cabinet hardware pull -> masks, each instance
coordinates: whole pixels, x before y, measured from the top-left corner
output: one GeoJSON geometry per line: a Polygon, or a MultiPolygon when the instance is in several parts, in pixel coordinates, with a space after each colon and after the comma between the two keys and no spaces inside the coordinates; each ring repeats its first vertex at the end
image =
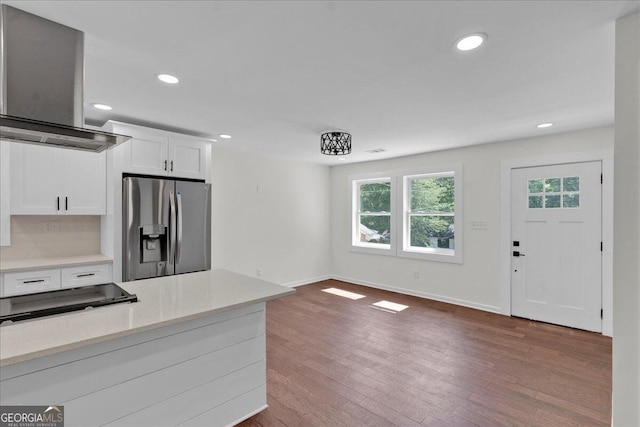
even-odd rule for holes
{"type": "Polygon", "coordinates": [[[167,160],[165,160],[164,163],[164,170],[167,171],[167,160]]]}
{"type": "Polygon", "coordinates": [[[46,280],[42,279],[37,279],[39,280],[29,280],[23,281],[23,284],[36,283],[43,282],[46,280]]]}
{"type": "Polygon", "coordinates": [[[174,169],[173,168],[174,161],[171,161],[170,164],[170,170],[172,173],[174,169]]]}
{"type": "Polygon", "coordinates": [[[57,209],[59,212],[60,208],[60,197],[57,197],[57,209]]]}
{"type": "Polygon", "coordinates": [[[88,273],[84,274],[79,274],[75,277],[81,278],[84,277],[88,277],[95,276],[95,273],[88,273]]]}
{"type": "Polygon", "coordinates": [[[68,197],[65,197],[65,210],[68,210],[68,197]]]}

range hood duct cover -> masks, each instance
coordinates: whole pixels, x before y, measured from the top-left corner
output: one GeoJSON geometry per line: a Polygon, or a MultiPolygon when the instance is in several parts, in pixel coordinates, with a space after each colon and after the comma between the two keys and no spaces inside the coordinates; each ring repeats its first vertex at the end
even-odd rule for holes
{"type": "Polygon", "coordinates": [[[84,34],[80,31],[3,4],[0,10],[0,67],[2,74],[0,101],[0,137],[4,140],[98,152],[130,139],[130,137],[84,128],[84,34]]]}

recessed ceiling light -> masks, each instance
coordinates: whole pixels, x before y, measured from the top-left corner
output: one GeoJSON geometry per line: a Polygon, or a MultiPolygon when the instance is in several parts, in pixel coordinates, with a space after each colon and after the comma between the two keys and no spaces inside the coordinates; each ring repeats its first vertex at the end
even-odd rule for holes
{"type": "Polygon", "coordinates": [[[166,74],[158,74],[157,77],[159,80],[165,83],[172,84],[176,84],[180,81],[179,80],[178,78],[172,75],[166,74]]]}
{"type": "Polygon", "coordinates": [[[215,139],[209,138],[208,140],[212,142],[217,142],[217,140],[215,139]]]}
{"type": "Polygon", "coordinates": [[[231,135],[225,134],[220,134],[219,137],[225,139],[230,139],[231,137],[231,135]]]}
{"type": "Polygon", "coordinates": [[[459,39],[456,43],[456,48],[461,51],[467,51],[475,49],[482,45],[486,39],[487,35],[483,33],[476,33],[467,35],[459,39]]]}
{"type": "Polygon", "coordinates": [[[537,125],[536,127],[539,128],[548,128],[553,126],[554,124],[550,122],[546,122],[548,123],[542,123],[537,125]]]}
{"type": "Polygon", "coordinates": [[[105,104],[95,103],[91,105],[93,106],[93,107],[100,110],[106,110],[104,111],[112,110],[112,107],[105,104]]]}
{"type": "Polygon", "coordinates": [[[346,158],[342,157],[341,157],[336,160],[340,161],[346,161],[346,158]]]}

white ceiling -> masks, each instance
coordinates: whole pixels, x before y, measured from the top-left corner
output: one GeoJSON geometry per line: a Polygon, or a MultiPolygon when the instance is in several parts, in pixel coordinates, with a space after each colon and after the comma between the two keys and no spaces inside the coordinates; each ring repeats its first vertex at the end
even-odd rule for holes
{"type": "Polygon", "coordinates": [[[335,157],[319,154],[320,134],[327,130],[344,130],[353,134],[353,150],[346,163],[384,158],[611,124],[614,113],[614,20],[639,8],[639,1],[219,1],[7,1],[3,2],[85,32],[85,114],[88,123],[100,124],[109,119],[154,126],[212,138],[224,132],[234,137],[217,143],[223,146],[327,165],[339,164],[335,157]],[[474,32],[488,33],[488,42],[475,52],[454,52],[453,43],[462,35],[474,32]],[[176,87],[157,82],[155,75],[166,71],[182,79],[176,87]],[[89,104],[104,103],[114,107],[111,112],[100,112],[89,104]],[[551,120],[556,126],[541,131],[534,125],[551,120]],[[376,154],[365,153],[378,147],[387,151],[376,154]]]}

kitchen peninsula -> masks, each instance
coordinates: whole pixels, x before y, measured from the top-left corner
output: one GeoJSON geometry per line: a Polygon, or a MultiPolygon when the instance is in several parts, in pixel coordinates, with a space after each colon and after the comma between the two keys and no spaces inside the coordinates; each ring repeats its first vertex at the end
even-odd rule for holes
{"type": "Polygon", "coordinates": [[[66,426],[113,425],[129,426],[156,425],[232,425],[266,408],[265,301],[295,293],[293,289],[223,270],[201,272],[121,283],[123,289],[138,296],[138,303],[115,305],[0,326],[0,405],[64,405],[66,426]]]}

